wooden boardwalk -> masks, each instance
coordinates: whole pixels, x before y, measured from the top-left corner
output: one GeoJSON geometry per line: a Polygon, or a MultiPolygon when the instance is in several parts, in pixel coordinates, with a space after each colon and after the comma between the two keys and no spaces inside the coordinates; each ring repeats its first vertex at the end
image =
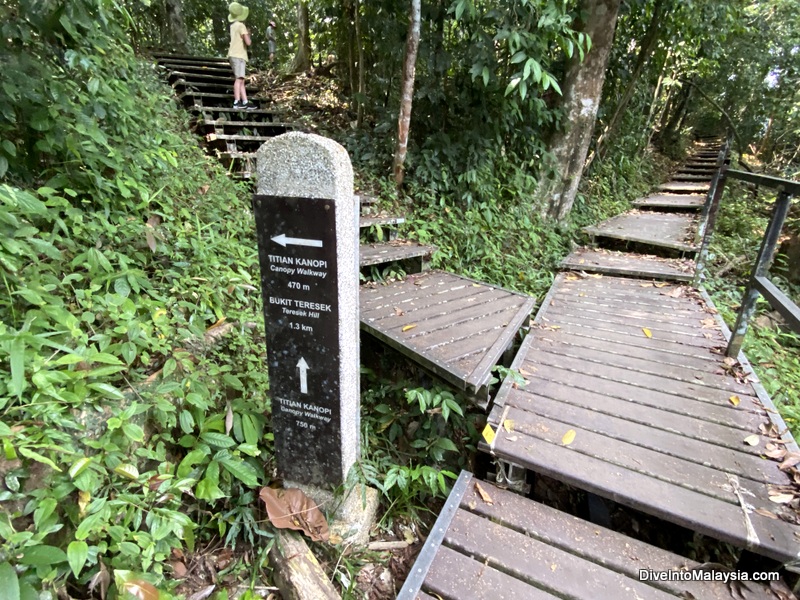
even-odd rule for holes
{"type": "Polygon", "coordinates": [[[535,301],[528,296],[444,272],[430,271],[387,285],[362,286],[360,296],[362,330],[370,333],[460,389],[476,397],[478,403],[485,407],[488,400],[488,387],[492,370],[513,345],[521,330],[527,327],[535,301]]]}
{"type": "Polygon", "coordinates": [[[726,341],[716,312],[700,294],[686,287],[615,277],[583,277],[560,274],[537,316],[536,323],[512,365],[529,382],[523,388],[506,381],[495,399],[489,419],[497,435],[485,449],[500,458],[674,523],[782,562],[796,560],[800,551],[800,527],[774,517],[786,509],[769,498],[792,484],[789,475],[778,468],[778,462],[764,458],[765,447],[778,439],[778,428],[771,420],[774,410],[768,398],[738,363],[719,354],[726,341]]]}
{"type": "Polygon", "coordinates": [[[656,245],[660,247],[680,252],[695,252],[694,238],[696,229],[696,219],[690,215],[655,212],[629,212],[610,219],[597,226],[584,228],[585,232],[593,236],[598,236],[649,245],[656,245]]]}
{"type": "MultiPolygon", "coordinates": [[[[598,600],[763,600],[772,596],[767,586],[749,582],[746,587],[729,586],[722,582],[639,580],[642,569],[686,576],[704,569],[701,564],[587,522],[477,479],[467,472],[462,472],[417,561],[398,596],[398,600],[542,600],[575,599],[598,600]]],[[[791,596],[785,585],[780,585],[783,592],[791,596]]]]}

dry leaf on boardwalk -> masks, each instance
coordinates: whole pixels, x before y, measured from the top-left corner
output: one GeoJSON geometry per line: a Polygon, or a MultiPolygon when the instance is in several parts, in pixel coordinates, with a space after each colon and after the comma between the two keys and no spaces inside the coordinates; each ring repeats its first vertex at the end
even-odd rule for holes
{"type": "Polygon", "coordinates": [[[514,426],[514,421],[510,419],[505,419],[503,422],[503,428],[509,433],[513,432],[514,426]]]}
{"type": "Polygon", "coordinates": [[[489,505],[495,504],[490,496],[476,480],[475,487],[484,502],[489,505]]]}
{"type": "Polygon", "coordinates": [[[652,333],[650,329],[646,328],[642,328],[642,330],[644,334],[647,338],[652,338],[652,333]]]}
{"type": "Polygon", "coordinates": [[[575,440],[576,434],[576,430],[570,429],[563,435],[562,440],[562,444],[566,446],[571,444],[575,440]]]}
{"type": "Polygon", "coordinates": [[[259,496],[265,504],[269,520],[276,528],[302,531],[314,541],[328,541],[329,533],[327,521],[315,502],[300,490],[295,488],[283,489],[275,489],[267,487],[261,489],[259,496]]]}
{"type": "Polygon", "coordinates": [[[402,328],[402,332],[406,332],[418,326],[415,324],[409,324],[411,325],[407,325],[402,328]]]}
{"type": "Polygon", "coordinates": [[[406,313],[403,310],[398,307],[394,307],[394,311],[396,316],[402,316],[406,313]]]}
{"type": "Polygon", "coordinates": [[[769,500],[777,504],[787,504],[794,499],[794,494],[777,494],[775,495],[769,496],[769,500]]]}
{"type": "Polygon", "coordinates": [[[799,464],[800,464],[800,453],[791,452],[786,455],[779,467],[780,470],[786,470],[799,464]]]}
{"type": "Polygon", "coordinates": [[[757,508],[754,512],[760,515],[774,520],[778,520],[779,518],[776,514],[772,513],[772,512],[762,508],[757,508]]]}
{"type": "Polygon", "coordinates": [[[757,434],[753,434],[753,435],[748,436],[742,441],[746,444],[751,446],[755,446],[759,444],[760,440],[760,438],[757,434]]]}
{"type": "Polygon", "coordinates": [[[739,405],[740,403],[740,399],[737,395],[733,395],[729,397],[729,402],[735,407],[739,405]]]}

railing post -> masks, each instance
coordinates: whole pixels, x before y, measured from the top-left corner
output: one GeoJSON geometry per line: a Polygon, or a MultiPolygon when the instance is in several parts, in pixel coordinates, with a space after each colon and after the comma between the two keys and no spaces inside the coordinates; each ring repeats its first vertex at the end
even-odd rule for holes
{"type": "Polygon", "coordinates": [[[701,213],[695,240],[695,244],[701,241],[704,237],[707,226],[711,206],[719,183],[722,170],[725,165],[730,148],[731,140],[731,134],[729,133],[728,137],[720,150],[715,167],[716,169],[710,185],[706,200],[703,205],[701,213]]]}
{"type": "Polygon", "coordinates": [[[715,176],[715,180],[713,184],[713,194],[709,202],[705,203],[708,205],[707,215],[703,229],[703,233],[702,242],[697,256],[696,263],[694,281],[695,287],[698,287],[702,279],[707,259],[712,234],[717,218],[722,197],[727,179],[727,166],[723,163],[715,176]]]}
{"type": "Polygon", "coordinates": [[[757,300],[760,294],[756,286],[756,278],[765,276],[769,270],[782,228],[791,203],[792,196],[786,192],[781,191],[776,199],[772,215],[764,237],[745,292],[726,352],[727,357],[736,357],[741,349],[749,322],[755,312],[757,300]]]}

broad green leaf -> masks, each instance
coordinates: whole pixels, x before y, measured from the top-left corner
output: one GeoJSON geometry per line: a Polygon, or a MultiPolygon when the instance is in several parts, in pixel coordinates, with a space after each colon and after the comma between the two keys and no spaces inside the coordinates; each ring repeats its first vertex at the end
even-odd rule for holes
{"type": "Polygon", "coordinates": [[[133,480],[137,480],[139,477],[139,472],[136,466],[131,464],[127,464],[123,463],[114,468],[114,472],[126,478],[133,480]]]}
{"type": "Polygon", "coordinates": [[[67,555],[60,549],[54,546],[41,545],[24,548],[23,554],[19,561],[21,564],[37,566],[48,566],[62,563],[67,561],[67,555]]]}
{"type": "Polygon", "coordinates": [[[256,487],[258,484],[258,472],[249,463],[235,458],[232,457],[228,458],[218,458],[219,461],[226,470],[248,487],[256,487]]]}
{"type": "Polygon", "coordinates": [[[209,432],[205,432],[200,435],[201,439],[211,445],[223,448],[229,448],[235,445],[235,441],[227,435],[221,433],[209,432]]]}
{"type": "Polygon", "coordinates": [[[39,504],[39,505],[34,512],[34,526],[38,529],[45,520],[52,515],[57,507],[57,501],[53,498],[44,498],[39,504]]]}
{"type": "Polygon", "coordinates": [[[8,562],[0,563],[0,591],[1,589],[5,600],[20,600],[20,587],[18,578],[15,570],[8,562]]]}
{"type": "Polygon", "coordinates": [[[2,422],[0,422],[0,436],[11,436],[13,433],[12,429],[2,422]]]}
{"type": "Polygon", "coordinates": [[[92,461],[92,459],[87,457],[82,457],[74,462],[72,466],[70,467],[69,472],[70,477],[73,479],[77,478],[80,474],[88,468],[92,461]]]}
{"type": "Polygon", "coordinates": [[[10,350],[10,364],[11,372],[12,392],[19,397],[21,396],[24,384],[25,344],[24,340],[18,337],[12,342],[10,350]]]}
{"type": "Polygon", "coordinates": [[[124,395],[120,391],[114,387],[108,384],[102,383],[90,383],[87,387],[96,391],[111,399],[122,400],[124,399],[124,395]]]}
{"type": "Polygon", "coordinates": [[[67,554],[68,562],[74,576],[77,578],[85,565],[88,557],[88,544],[84,541],[73,541],[68,545],[67,554]]]}
{"type": "Polygon", "coordinates": [[[144,442],[144,431],[142,427],[134,423],[128,422],[124,422],[121,427],[124,434],[131,440],[135,442],[144,442]]]}
{"type": "Polygon", "coordinates": [[[35,461],[45,464],[49,466],[55,470],[61,473],[61,469],[50,459],[28,448],[24,447],[19,447],[19,453],[24,456],[35,461]]]}

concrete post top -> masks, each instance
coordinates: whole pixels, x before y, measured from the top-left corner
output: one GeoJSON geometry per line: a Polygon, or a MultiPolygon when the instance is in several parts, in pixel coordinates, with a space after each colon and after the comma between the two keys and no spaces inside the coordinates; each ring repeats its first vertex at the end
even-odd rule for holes
{"type": "Polygon", "coordinates": [[[318,135],[295,132],[291,132],[273,138],[265,142],[257,151],[257,174],[258,178],[257,193],[266,195],[337,199],[347,199],[347,194],[352,195],[353,172],[347,151],[335,141],[318,135]]]}

